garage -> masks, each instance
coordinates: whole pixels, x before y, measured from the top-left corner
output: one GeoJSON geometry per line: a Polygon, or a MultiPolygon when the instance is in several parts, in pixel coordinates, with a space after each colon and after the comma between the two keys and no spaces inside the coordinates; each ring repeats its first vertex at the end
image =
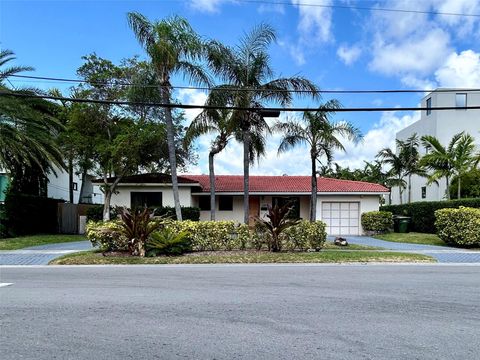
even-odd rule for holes
{"type": "Polygon", "coordinates": [[[360,235],[360,226],[359,222],[360,216],[360,202],[322,202],[322,220],[327,224],[327,234],[332,235],[360,235]]]}

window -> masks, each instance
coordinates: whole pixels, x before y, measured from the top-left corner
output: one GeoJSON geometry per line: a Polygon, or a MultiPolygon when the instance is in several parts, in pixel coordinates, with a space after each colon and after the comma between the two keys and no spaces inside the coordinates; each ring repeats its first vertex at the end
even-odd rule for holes
{"type": "Polygon", "coordinates": [[[431,102],[431,98],[428,98],[426,101],[426,106],[427,110],[426,111],[426,115],[430,115],[431,113],[431,109],[432,105],[431,102]]]}
{"type": "Polygon", "coordinates": [[[162,192],[130,192],[131,200],[131,208],[133,209],[141,207],[141,208],[146,207],[162,207],[162,192]]]}
{"type": "Polygon", "coordinates": [[[426,187],[424,186],[425,187],[421,187],[421,195],[422,199],[425,199],[426,197],[426,187]]]}
{"type": "Polygon", "coordinates": [[[292,202],[292,206],[293,208],[290,212],[288,217],[291,218],[296,219],[300,218],[300,202],[298,197],[273,197],[272,200],[272,206],[274,206],[278,204],[278,206],[283,206],[289,202],[292,202]]]}
{"type": "Polygon", "coordinates": [[[467,106],[467,94],[465,93],[456,93],[456,107],[463,108],[467,106]]]}
{"type": "Polygon", "coordinates": [[[199,196],[199,206],[200,210],[204,211],[208,211],[211,210],[210,201],[210,197],[208,196],[199,196]]]}
{"type": "Polygon", "coordinates": [[[78,189],[78,183],[74,182],[72,184],[72,189],[75,191],[79,190],[78,189]]]}
{"type": "Polygon", "coordinates": [[[227,196],[223,195],[225,196],[219,196],[219,211],[233,211],[233,196],[227,196]]]}

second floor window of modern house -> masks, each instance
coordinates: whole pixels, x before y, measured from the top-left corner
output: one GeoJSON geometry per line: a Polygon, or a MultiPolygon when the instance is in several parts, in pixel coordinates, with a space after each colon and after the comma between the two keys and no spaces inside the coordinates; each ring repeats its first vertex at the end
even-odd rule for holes
{"type": "Polygon", "coordinates": [[[463,108],[467,106],[467,94],[465,93],[456,93],[456,107],[461,108],[463,108]]]}
{"type": "Polygon", "coordinates": [[[426,115],[430,115],[431,113],[431,98],[428,98],[426,101],[426,106],[427,110],[426,111],[426,115]]]}

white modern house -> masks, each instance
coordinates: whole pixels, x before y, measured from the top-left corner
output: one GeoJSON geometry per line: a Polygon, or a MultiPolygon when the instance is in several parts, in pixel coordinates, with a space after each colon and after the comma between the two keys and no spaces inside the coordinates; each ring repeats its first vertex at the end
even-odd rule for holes
{"type": "MultiPolygon", "coordinates": [[[[480,110],[472,109],[464,109],[468,106],[480,106],[480,91],[465,91],[465,89],[436,89],[424,97],[421,102],[421,107],[427,110],[421,110],[421,119],[395,134],[398,140],[405,140],[415,133],[420,137],[424,135],[428,135],[435,136],[446,147],[454,135],[463,131],[473,136],[476,140],[477,145],[480,146],[480,110]],[[428,110],[435,107],[455,107],[458,109],[450,110],[428,110]]],[[[446,184],[445,179],[441,179],[438,184],[427,185],[427,179],[417,176],[412,176],[412,188],[411,201],[438,201],[446,198],[446,184]]],[[[399,188],[392,188],[392,204],[400,204],[399,188]]],[[[403,193],[403,203],[406,203],[408,199],[408,193],[405,189],[403,193]]],[[[430,149],[421,147],[420,150],[421,155],[427,153],[430,149]]]]}
{"type": "MultiPolygon", "coordinates": [[[[363,235],[363,230],[361,226],[361,213],[378,210],[381,196],[389,193],[388,189],[381,185],[371,183],[318,177],[317,182],[318,187],[317,198],[317,219],[322,220],[327,223],[327,233],[331,235],[363,235]]],[[[249,196],[250,210],[250,216],[264,216],[267,210],[267,205],[281,204],[287,201],[294,201],[294,214],[300,218],[308,219],[311,187],[311,176],[250,176],[250,192],[249,196]]],[[[112,196],[111,205],[128,207],[145,206],[151,207],[174,206],[173,195],[170,175],[151,173],[124,177],[119,183],[116,193],[112,196]]],[[[216,180],[216,219],[243,222],[243,176],[233,175],[217,175],[216,180]]],[[[182,206],[195,206],[201,209],[200,220],[210,220],[210,188],[208,175],[182,175],[178,177],[180,201],[182,206]]],[[[95,180],[94,184],[99,184],[102,180],[95,180]]]]}

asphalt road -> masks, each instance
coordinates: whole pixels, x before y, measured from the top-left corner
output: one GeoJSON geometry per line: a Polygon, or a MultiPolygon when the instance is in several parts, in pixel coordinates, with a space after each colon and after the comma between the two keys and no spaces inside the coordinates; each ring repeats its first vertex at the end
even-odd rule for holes
{"type": "Polygon", "coordinates": [[[0,268],[0,282],[14,284],[0,288],[0,356],[2,360],[13,359],[480,359],[480,266],[404,265],[325,265],[321,266],[289,265],[192,266],[140,266],[0,268]]]}

